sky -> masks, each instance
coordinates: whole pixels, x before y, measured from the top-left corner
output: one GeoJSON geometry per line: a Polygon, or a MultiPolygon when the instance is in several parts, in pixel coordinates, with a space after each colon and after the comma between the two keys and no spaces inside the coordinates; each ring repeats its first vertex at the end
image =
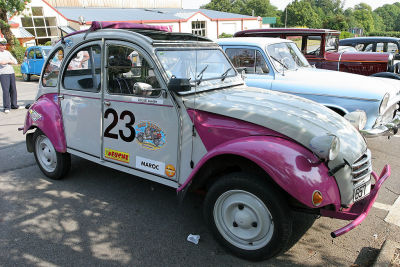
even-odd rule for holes
{"type": "MultiPolygon", "coordinates": [[[[360,3],[363,2],[371,6],[373,10],[385,4],[392,4],[396,2],[400,2],[400,0],[342,0],[344,1],[341,1],[345,3],[344,8],[346,9],[350,7],[354,7],[355,5],[360,3]]],[[[200,7],[202,5],[206,4],[211,1],[209,0],[182,0],[182,4],[183,8],[190,9],[196,9],[200,7]]],[[[283,10],[286,6],[286,5],[292,1],[293,0],[270,0],[270,3],[275,6],[279,8],[277,9],[283,10]]]]}

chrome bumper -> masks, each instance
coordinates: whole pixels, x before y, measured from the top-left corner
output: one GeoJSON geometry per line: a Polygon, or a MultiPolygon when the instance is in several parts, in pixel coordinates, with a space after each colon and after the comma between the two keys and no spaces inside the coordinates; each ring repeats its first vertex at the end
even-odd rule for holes
{"type": "Polygon", "coordinates": [[[390,136],[395,135],[400,127],[400,115],[398,112],[395,117],[394,117],[392,121],[384,125],[381,125],[377,127],[371,129],[365,130],[360,130],[360,132],[364,137],[369,138],[381,136],[390,136]]]}

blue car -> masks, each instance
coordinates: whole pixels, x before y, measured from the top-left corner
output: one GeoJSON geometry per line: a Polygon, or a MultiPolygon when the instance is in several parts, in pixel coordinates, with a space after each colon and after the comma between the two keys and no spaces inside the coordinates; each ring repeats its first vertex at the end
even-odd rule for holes
{"type": "Polygon", "coordinates": [[[31,77],[31,75],[36,75],[40,76],[43,66],[48,54],[52,48],[51,46],[34,46],[27,48],[27,49],[25,53],[24,61],[21,65],[21,73],[24,80],[25,81],[30,81],[31,77]]]}

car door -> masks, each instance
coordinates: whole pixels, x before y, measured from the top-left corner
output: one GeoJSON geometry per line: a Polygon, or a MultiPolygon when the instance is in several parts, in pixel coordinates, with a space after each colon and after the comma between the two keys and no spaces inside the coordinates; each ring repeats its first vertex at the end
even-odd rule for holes
{"type": "MultiPolygon", "coordinates": [[[[100,158],[101,148],[101,42],[92,42],[78,48],[71,52],[69,57],[63,60],[68,60],[62,63],[62,81],[60,85],[60,98],[65,135],[68,150],[72,150],[95,157],[100,158]],[[88,55],[86,62],[83,64],[78,64],[82,54],[88,55]]],[[[60,65],[59,61],[54,62],[55,68],[60,65]]]]}
{"type": "Polygon", "coordinates": [[[27,57],[28,73],[28,74],[32,74],[34,73],[35,59],[35,52],[34,48],[31,48],[28,52],[27,57]]]}
{"type": "Polygon", "coordinates": [[[274,78],[274,74],[270,64],[267,58],[262,50],[257,47],[249,46],[223,46],[223,48],[228,57],[239,72],[245,71],[245,81],[248,86],[260,87],[261,88],[270,89],[274,78]]]}
{"type": "Polygon", "coordinates": [[[35,48],[35,57],[34,68],[34,72],[32,72],[36,75],[40,75],[43,66],[44,58],[43,60],[43,55],[40,48],[35,48]]]}
{"type": "Polygon", "coordinates": [[[103,142],[102,155],[104,160],[118,164],[159,177],[177,181],[178,175],[175,170],[178,162],[179,136],[180,129],[177,111],[170,96],[162,86],[162,82],[160,74],[156,68],[152,58],[140,47],[130,43],[106,41],[106,68],[105,75],[107,83],[104,93],[103,111],[103,127],[102,132],[103,142]]]}

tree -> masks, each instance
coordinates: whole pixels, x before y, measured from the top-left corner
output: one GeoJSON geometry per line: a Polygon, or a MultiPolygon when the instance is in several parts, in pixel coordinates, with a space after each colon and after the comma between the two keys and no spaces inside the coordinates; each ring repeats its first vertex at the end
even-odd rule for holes
{"type": "Polygon", "coordinates": [[[356,21],[356,26],[362,28],[367,32],[375,31],[374,30],[374,22],[372,12],[372,8],[368,5],[364,3],[359,3],[361,4],[356,5],[354,9],[353,15],[356,21]]]}
{"type": "Polygon", "coordinates": [[[276,16],[278,12],[276,7],[270,4],[270,0],[212,0],[211,2],[201,7],[201,8],[219,11],[226,12],[241,14],[246,15],[253,15],[254,10],[254,16],[259,16],[263,17],[268,16],[276,16]]]}
{"type": "Polygon", "coordinates": [[[201,7],[201,8],[206,9],[214,10],[224,12],[231,12],[232,10],[232,5],[234,1],[228,0],[212,0],[211,2],[201,7]]]}
{"type": "Polygon", "coordinates": [[[310,28],[319,28],[322,26],[322,22],[319,16],[314,10],[311,5],[310,1],[304,0],[296,0],[290,4],[286,7],[287,11],[287,22],[288,26],[306,26],[310,28]]]}
{"type": "Polygon", "coordinates": [[[333,15],[325,19],[323,23],[323,28],[330,29],[332,29],[342,31],[347,31],[349,28],[349,26],[344,15],[340,14],[336,14],[338,15],[333,15]]]}
{"type": "Polygon", "coordinates": [[[383,22],[383,30],[388,31],[394,31],[396,27],[399,23],[397,19],[400,14],[400,3],[394,3],[396,4],[388,5],[390,4],[385,4],[385,5],[376,9],[373,13],[378,15],[382,18],[383,22]]]}
{"type": "Polygon", "coordinates": [[[13,15],[21,12],[25,9],[25,5],[31,0],[0,0],[0,28],[10,46],[13,47],[15,44],[12,32],[11,33],[10,26],[8,20],[8,16],[9,14],[13,15]]]}

